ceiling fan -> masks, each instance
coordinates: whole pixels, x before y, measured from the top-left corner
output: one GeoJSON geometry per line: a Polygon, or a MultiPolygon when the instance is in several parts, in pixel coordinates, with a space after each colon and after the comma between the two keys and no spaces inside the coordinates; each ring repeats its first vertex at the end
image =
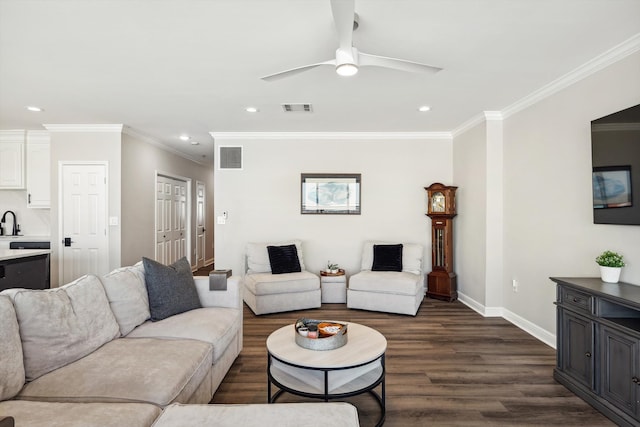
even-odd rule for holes
{"type": "Polygon", "coordinates": [[[354,27],[355,11],[355,0],[331,0],[331,5],[335,26],[338,34],[339,44],[335,58],[322,62],[302,66],[261,77],[266,81],[272,81],[291,76],[319,66],[328,65],[335,66],[337,75],[346,76],[356,75],[360,66],[374,66],[418,73],[437,73],[441,68],[407,60],[368,54],[357,50],[353,45],[353,31],[357,26],[357,20],[354,27]]]}

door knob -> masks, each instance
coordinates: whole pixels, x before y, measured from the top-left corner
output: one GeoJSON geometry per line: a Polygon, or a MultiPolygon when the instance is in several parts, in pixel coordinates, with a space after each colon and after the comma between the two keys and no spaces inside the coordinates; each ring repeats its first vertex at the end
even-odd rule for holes
{"type": "Polygon", "coordinates": [[[65,237],[62,241],[65,247],[70,247],[73,242],[70,237],[65,237]]]}

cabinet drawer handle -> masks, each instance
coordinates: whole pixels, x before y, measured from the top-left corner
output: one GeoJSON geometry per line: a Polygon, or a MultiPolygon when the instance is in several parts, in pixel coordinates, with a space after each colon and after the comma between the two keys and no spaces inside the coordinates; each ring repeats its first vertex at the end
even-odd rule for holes
{"type": "Polygon", "coordinates": [[[640,382],[637,377],[633,377],[632,380],[633,383],[638,384],[640,382]]]}
{"type": "Polygon", "coordinates": [[[575,297],[573,298],[573,302],[577,303],[580,302],[580,299],[575,297]]]}
{"type": "Polygon", "coordinates": [[[591,352],[586,352],[585,355],[588,359],[589,358],[592,356],[591,352]]]}

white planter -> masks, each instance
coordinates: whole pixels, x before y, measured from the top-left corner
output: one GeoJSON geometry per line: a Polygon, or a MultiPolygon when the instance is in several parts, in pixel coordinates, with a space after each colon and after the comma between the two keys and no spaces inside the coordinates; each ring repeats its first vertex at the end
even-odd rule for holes
{"type": "Polygon", "coordinates": [[[622,267],[610,267],[600,266],[601,280],[608,283],[618,283],[622,267]]]}

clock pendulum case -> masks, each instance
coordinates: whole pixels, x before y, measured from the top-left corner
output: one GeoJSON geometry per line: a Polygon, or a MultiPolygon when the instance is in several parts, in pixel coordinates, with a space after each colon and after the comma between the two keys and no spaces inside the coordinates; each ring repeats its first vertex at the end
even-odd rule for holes
{"type": "Polygon", "coordinates": [[[457,300],[457,283],[456,274],[453,270],[454,263],[453,254],[453,219],[456,215],[455,198],[456,186],[446,186],[440,183],[435,183],[425,188],[428,196],[428,207],[427,214],[431,219],[432,257],[432,270],[427,276],[427,297],[452,301],[457,300]]]}

